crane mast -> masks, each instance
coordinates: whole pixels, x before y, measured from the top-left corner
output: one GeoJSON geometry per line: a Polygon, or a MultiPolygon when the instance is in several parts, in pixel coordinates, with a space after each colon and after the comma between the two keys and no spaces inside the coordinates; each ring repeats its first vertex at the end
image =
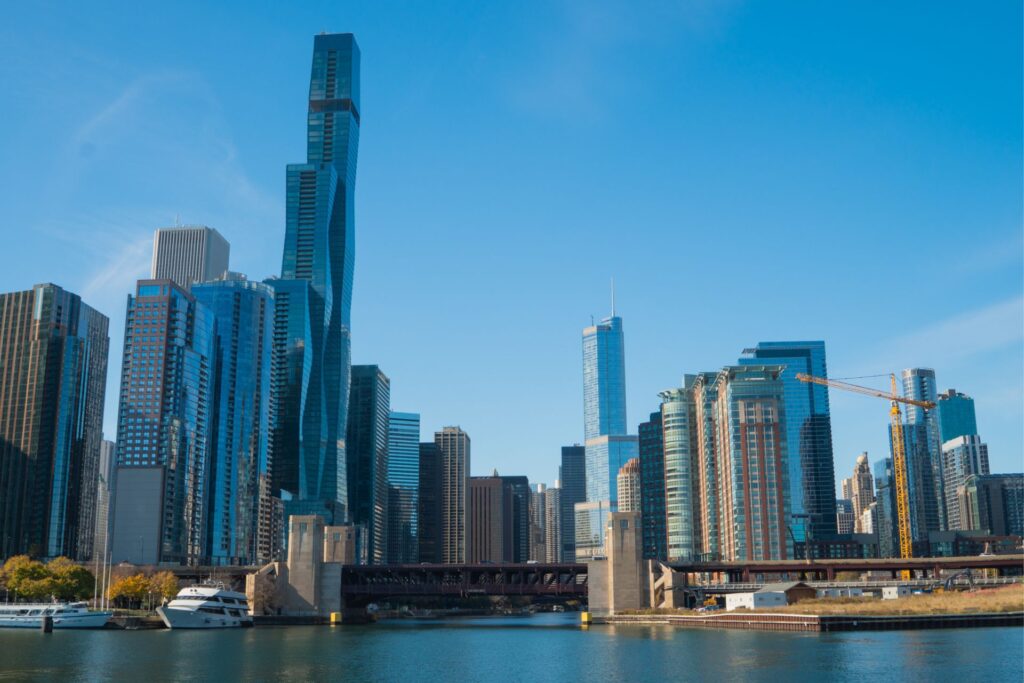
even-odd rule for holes
{"type": "Polygon", "coordinates": [[[890,412],[893,458],[893,474],[895,482],[896,513],[900,558],[912,558],[912,540],[910,520],[909,492],[905,446],[900,403],[917,406],[927,410],[936,407],[933,402],[906,398],[898,395],[895,375],[890,373],[891,387],[890,393],[826,378],[797,373],[796,378],[802,382],[812,383],[885,399],[890,401],[890,412]]]}

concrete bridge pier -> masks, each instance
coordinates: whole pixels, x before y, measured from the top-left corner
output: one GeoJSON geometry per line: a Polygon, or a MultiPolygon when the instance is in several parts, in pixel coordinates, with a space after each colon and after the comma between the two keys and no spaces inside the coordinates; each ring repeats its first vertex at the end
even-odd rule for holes
{"type": "Polygon", "coordinates": [[[647,562],[642,558],[642,535],[639,512],[614,512],[609,515],[605,533],[605,557],[587,562],[588,604],[589,612],[595,616],[607,616],[627,610],[642,609],[648,605],[650,572],[647,562]]]}

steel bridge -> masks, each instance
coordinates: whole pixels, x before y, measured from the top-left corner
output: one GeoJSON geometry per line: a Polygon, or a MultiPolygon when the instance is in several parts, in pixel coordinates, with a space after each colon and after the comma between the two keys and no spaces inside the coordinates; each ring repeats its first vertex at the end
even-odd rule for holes
{"type": "Polygon", "coordinates": [[[344,566],[341,575],[342,598],[369,597],[438,596],[468,597],[475,596],[534,596],[558,598],[585,598],[587,594],[587,568],[585,564],[503,563],[487,564],[355,565],[344,566]]]}
{"type": "Polygon", "coordinates": [[[782,577],[807,581],[834,581],[839,572],[868,573],[888,573],[893,579],[898,578],[898,573],[906,570],[921,578],[939,578],[943,571],[971,569],[992,569],[999,575],[1021,575],[1024,571],[1024,554],[953,557],[864,559],[775,560],[741,562],[725,562],[661,563],[675,573],[687,576],[690,583],[764,583],[763,576],[782,577]]]}

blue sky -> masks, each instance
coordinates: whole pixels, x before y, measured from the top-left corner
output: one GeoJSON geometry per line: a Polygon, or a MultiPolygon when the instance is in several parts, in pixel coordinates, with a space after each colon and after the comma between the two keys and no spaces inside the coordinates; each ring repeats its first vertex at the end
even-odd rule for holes
{"type": "MultiPolygon", "coordinates": [[[[266,10],[242,3],[7,3],[0,11],[0,113],[0,201],[6,226],[0,291],[12,291],[50,280],[76,292],[111,318],[112,351],[105,425],[113,435],[125,296],[149,267],[152,229],[181,221],[215,226],[232,243],[232,268],[259,278],[279,272],[284,230],[284,165],[304,160],[305,109],[313,34],[324,30],[356,32],[363,58],[353,331],[353,361],[380,364],[392,380],[392,406],[423,414],[423,437],[445,424],[463,425],[473,439],[473,474],[498,471],[553,482],[561,446],[582,440],[581,327],[609,311],[609,279],[614,276],[626,334],[628,407],[633,430],[684,373],[720,368],[759,340],[825,338],[831,376],[846,377],[934,366],[940,385],[973,394],[994,471],[1022,471],[1024,336],[1022,208],[1022,13],[1020,2],[958,3],[678,3],[592,2],[400,3],[293,2],[266,10]]],[[[886,405],[867,397],[831,392],[837,477],[846,476],[862,449],[875,461],[887,452],[886,405]]]]}

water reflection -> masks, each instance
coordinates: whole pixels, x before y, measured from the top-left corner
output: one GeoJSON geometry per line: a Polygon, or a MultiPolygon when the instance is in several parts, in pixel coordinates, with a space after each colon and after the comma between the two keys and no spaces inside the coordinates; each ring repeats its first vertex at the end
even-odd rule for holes
{"type": "Polygon", "coordinates": [[[0,630],[0,680],[134,681],[325,680],[387,681],[572,680],[629,681],[749,680],[779,682],[793,679],[850,681],[877,680],[1024,680],[1024,643],[1020,628],[811,634],[677,629],[664,626],[595,626],[588,630],[578,628],[578,614],[554,614],[531,617],[471,618],[441,621],[394,621],[360,627],[265,627],[238,631],[56,632],[47,636],[34,631],[0,630]]]}

